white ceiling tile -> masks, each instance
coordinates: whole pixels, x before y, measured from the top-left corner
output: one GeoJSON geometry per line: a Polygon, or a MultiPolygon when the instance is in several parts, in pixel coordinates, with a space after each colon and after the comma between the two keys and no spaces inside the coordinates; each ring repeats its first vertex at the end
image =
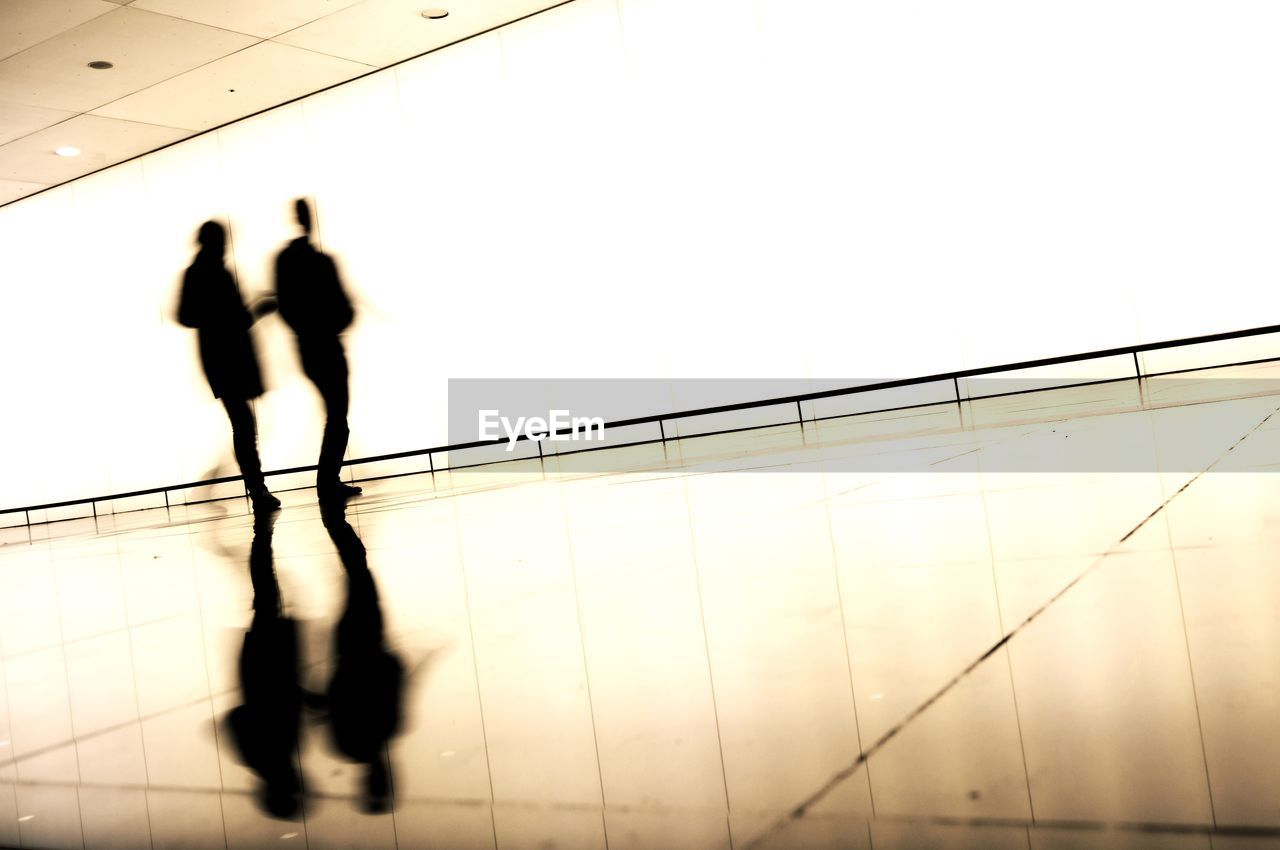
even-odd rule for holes
{"type": "Polygon", "coordinates": [[[0,5],[0,58],[6,57],[53,37],[71,28],[116,9],[116,5],[105,0],[19,0],[4,0],[0,5]]]}
{"type": "Polygon", "coordinates": [[[0,179],[26,182],[59,183],[146,152],[188,135],[187,131],[172,128],[89,115],[82,115],[0,146],[0,179]],[[53,151],[60,146],[80,147],[81,155],[74,157],[58,157],[53,151]]]}
{"type": "Polygon", "coordinates": [[[448,17],[436,20],[422,18],[420,13],[428,4],[407,3],[403,0],[366,0],[364,2],[279,36],[277,41],[377,66],[384,66],[434,49],[530,13],[556,5],[559,0],[495,0],[491,2],[455,4],[447,0],[433,0],[433,4],[450,12],[448,17]]]}
{"type": "Polygon", "coordinates": [[[46,184],[6,180],[0,179],[0,204],[7,203],[46,188],[46,184]]]}
{"type": "Polygon", "coordinates": [[[89,110],[255,43],[254,37],[123,6],[0,62],[0,101],[76,111],[89,110]],[[87,68],[87,63],[96,60],[111,61],[116,67],[102,71],[87,68]]]}
{"type": "Polygon", "coordinates": [[[269,38],[360,2],[360,0],[272,0],[268,3],[261,0],[135,0],[131,7],[147,10],[264,38],[269,38]]]}
{"type": "Polygon", "coordinates": [[[0,103],[0,145],[72,117],[76,113],[15,104],[0,103]]]}
{"type": "Polygon", "coordinates": [[[194,130],[208,129],[373,70],[366,65],[272,42],[263,42],[95,110],[93,114],[183,127],[194,130]]]}
{"type": "Polygon", "coordinates": [[[461,40],[556,5],[560,0],[488,0],[453,9],[447,0],[414,6],[407,0],[0,0],[0,181],[0,197],[9,198],[49,183],[57,184],[116,163],[201,130],[223,124],[461,40]],[[51,150],[66,143],[82,148],[82,157],[56,158],[51,150]],[[419,13],[428,4],[451,11],[443,20],[424,20],[419,13]],[[99,71],[87,68],[88,61],[111,61],[115,68],[99,71]]]}

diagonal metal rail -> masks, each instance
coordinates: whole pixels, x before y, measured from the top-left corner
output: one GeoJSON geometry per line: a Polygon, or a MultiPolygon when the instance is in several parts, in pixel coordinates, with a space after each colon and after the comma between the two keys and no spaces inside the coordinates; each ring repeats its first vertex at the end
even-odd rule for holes
{"type": "MultiPolygon", "coordinates": [[[[1055,387],[1047,385],[1030,390],[961,398],[959,380],[1129,355],[1133,360],[1135,374],[1091,383],[1130,380],[1280,360],[1280,355],[1159,372],[1144,372],[1139,357],[1142,353],[1263,336],[1280,333],[1280,325],[1267,325],[1254,328],[1042,358],[810,392],[629,418],[606,423],[606,429],[651,424],[662,424],[666,421],[789,404],[799,406],[807,402],[926,384],[952,382],[955,392],[955,402],[999,396],[1043,391],[1055,387]]],[[[0,515],[24,513],[29,527],[31,512],[84,505],[94,506],[95,516],[97,503],[163,494],[168,502],[168,493],[227,483],[243,482],[241,475],[212,478],[102,495],[0,509],[0,515]]],[[[342,466],[347,467],[417,457],[428,457],[430,472],[436,471],[435,455],[499,445],[507,438],[494,438],[343,460],[342,466]]],[[[267,477],[316,471],[315,464],[264,471],[267,477]]],[[[520,433],[516,441],[529,440],[528,435],[520,433]]],[[[920,405],[885,408],[893,410],[920,405]]],[[[661,441],[668,439],[664,428],[661,441]]],[[[1080,381],[1071,381],[1069,385],[1080,385],[1080,381]]],[[[552,434],[569,433],[555,430],[552,434]]]]}

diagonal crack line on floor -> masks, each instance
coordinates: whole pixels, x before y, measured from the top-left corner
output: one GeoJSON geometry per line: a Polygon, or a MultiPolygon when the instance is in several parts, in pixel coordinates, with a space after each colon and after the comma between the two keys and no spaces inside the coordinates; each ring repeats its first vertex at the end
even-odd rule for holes
{"type": "Polygon", "coordinates": [[[887,731],[849,765],[836,773],[814,793],[794,807],[743,848],[743,850],[757,850],[791,823],[804,817],[808,811],[853,774],[877,752],[993,655],[1010,642],[1014,637],[1096,569],[1123,544],[1201,477],[1211,471],[1235,449],[1279,412],[1278,408],[1269,413],[1245,433],[1208,466],[1196,474],[1165,500],[1080,573],[957,674],[887,731]]]}

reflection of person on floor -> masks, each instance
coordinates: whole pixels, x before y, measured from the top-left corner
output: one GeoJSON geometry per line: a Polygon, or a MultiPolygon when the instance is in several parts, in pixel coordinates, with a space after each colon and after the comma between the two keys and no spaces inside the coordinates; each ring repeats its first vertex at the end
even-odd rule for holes
{"type": "Polygon", "coordinates": [[[273,562],[272,536],[276,513],[258,510],[255,515],[249,570],[254,594],[252,624],[245,636],[239,667],[243,704],[233,709],[227,717],[233,740],[243,760],[262,780],[260,803],[273,816],[290,819],[300,812],[302,784],[296,760],[303,694],[301,689],[297,623],[284,615],[273,562]]]}
{"type": "Polygon", "coordinates": [[[311,244],[312,220],[310,207],[304,198],[295,201],[295,212],[304,234],[288,244],[276,258],[275,271],[278,303],[281,316],[295,332],[303,371],[320,392],[325,408],[326,420],[318,463],[317,492],[322,499],[358,495],[360,488],[341,483],[339,475],[349,436],[347,417],[349,405],[348,366],[340,335],[353,321],[354,311],[340,281],[334,261],[311,244]]]}
{"type": "Polygon", "coordinates": [[[387,811],[392,788],[387,744],[400,728],[405,674],[403,662],[385,646],[382,614],[376,584],[368,567],[365,547],[346,519],[341,502],[322,507],[322,520],[336,546],[346,574],[348,591],[345,609],[335,629],[336,664],[326,697],[334,746],[348,758],[367,767],[364,805],[369,812],[387,811]]]}
{"type": "MultiPolygon", "coordinates": [[[[226,237],[224,228],[215,221],[207,221],[198,231],[199,252],[184,277],[177,319],[182,325],[197,329],[201,364],[215,398],[220,398],[232,425],[234,452],[249,494],[257,509],[276,509],[281,504],[266,488],[258,452],[256,424],[250,401],[264,392],[253,342],[249,332],[255,318],[244,305],[234,279],[224,264],[226,237]]],[[[272,305],[266,304],[261,312],[268,312],[272,305]]]]}

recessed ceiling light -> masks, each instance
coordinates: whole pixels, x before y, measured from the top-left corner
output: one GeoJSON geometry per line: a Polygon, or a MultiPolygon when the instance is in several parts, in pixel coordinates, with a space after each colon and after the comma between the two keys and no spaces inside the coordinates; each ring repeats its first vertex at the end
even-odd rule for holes
{"type": "Polygon", "coordinates": [[[448,16],[449,13],[446,9],[427,9],[421,13],[422,17],[429,19],[440,19],[448,16]]]}
{"type": "Polygon", "coordinates": [[[66,157],[74,157],[80,155],[81,152],[79,148],[72,146],[62,146],[55,149],[54,153],[59,156],[66,157]]]}
{"type": "Polygon", "coordinates": [[[112,62],[100,60],[96,60],[88,63],[88,67],[93,69],[100,70],[110,69],[114,67],[112,62]]]}

